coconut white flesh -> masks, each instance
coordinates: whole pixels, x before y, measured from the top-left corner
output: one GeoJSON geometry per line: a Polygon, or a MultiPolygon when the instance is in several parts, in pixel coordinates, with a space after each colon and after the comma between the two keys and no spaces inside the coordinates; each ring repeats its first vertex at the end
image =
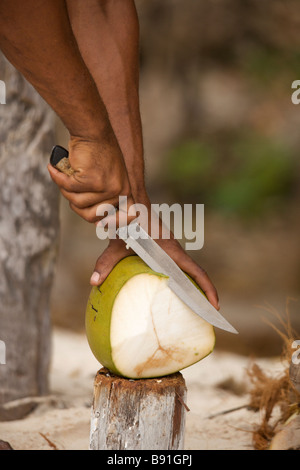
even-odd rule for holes
{"type": "Polygon", "coordinates": [[[215,339],[213,327],[196,314],[177,297],[167,285],[168,279],[154,275],[140,274],[128,280],[116,297],[112,311],[110,336],[112,352],[112,358],[117,369],[125,376],[136,378],[162,376],[178,371],[198,361],[210,353],[214,346],[215,339]]]}

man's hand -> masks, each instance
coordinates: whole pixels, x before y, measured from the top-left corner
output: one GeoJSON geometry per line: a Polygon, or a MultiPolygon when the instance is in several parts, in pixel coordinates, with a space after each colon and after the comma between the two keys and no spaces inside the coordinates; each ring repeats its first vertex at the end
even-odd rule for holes
{"type": "MultiPolygon", "coordinates": [[[[183,249],[176,239],[168,239],[164,240],[160,239],[156,241],[177,264],[181,269],[191,276],[205,294],[212,305],[219,310],[219,301],[217,291],[206,273],[183,249]]],[[[124,241],[119,239],[111,239],[108,246],[97,260],[90,282],[94,286],[101,285],[114,267],[120,260],[128,256],[136,254],[131,249],[127,251],[124,241]]]]}
{"type": "Polygon", "coordinates": [[[71,209],[88,222],[93,223],[100,220],[96,213],[97,209],[100,204],[110,204],[117,207],[120,195],[127,196],[128,204],[132,204],[131,192],[127,172],[122,155],[114,139],[110,143],[109,139],[98,141],[87,141],[74,137],[70,139],[69,148],[69,162],[74,171],[73,175],[69,176],[59,171],[49,164],[48,169],[52,179],[58,185],[63,196],[69,201],[71,209]]]}
{"type": "MultiPolygon", "coordinates": [[[[158,225],[158,233],[159,237],[155,236],[155,241],[177,264],[181,269],[189,275],[199,286],[205,294],[212,305],[219,310],[219,300],[217,291],[204,269],[199,266],[186,252],[175,238],[173,234],[167,227],[163,225],[162,220],[158,217],[156,213],[152,211],[150,200],[145,190],[141,195],[141,202],[147,210],[147,216],[145,212],[145,218],[139,212],[139,223],[150,236],[154,236],[151,232],[152,226],[158,225]],[[162,238],[167,236],[169,238],[162,238]]],[[[106,278],[117,263],[122,259],[128,256],[135,254],[133,250],[127,249],[123,240],[117,239],[111,239],[108,246],[97,260],[92,276],[90,281],[91,285],[100,285],[106,278]]],[[[114,216],[110,216],[103,219],[102,224],[106,224],[109,228],[109,219],[114,216]]]]}

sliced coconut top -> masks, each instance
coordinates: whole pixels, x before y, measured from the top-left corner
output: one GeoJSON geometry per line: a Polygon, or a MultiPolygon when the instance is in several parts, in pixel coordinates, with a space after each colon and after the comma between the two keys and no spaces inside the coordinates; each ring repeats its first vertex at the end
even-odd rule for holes
{"type": "Polygon", "coordinates": [[[117,369],[125,376],[134,378],[163,376],[182,369],[200,360],[212,351],[215,341],[214,330],[212,326],[196,314],[178,298],[167,285],[167,278],[161,277],[154,274],[143,274],[134,276],[126,282],[115,298],[111,317],[110,338],[112,358],[117,369]]]}

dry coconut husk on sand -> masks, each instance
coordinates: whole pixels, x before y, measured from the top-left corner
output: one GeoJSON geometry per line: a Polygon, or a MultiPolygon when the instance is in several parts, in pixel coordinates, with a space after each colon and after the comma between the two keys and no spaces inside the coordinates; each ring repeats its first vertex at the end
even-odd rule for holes
{"type": "MultiPolygon", "coordinates": [[[[253,409],[260,412],[262,417],[261,421],[257,428],[253,430],[253,445],[256,450],[263,450],[275,448],[271,444],[277,433],[282,432],[286,424],[290,422],[296,415],[299,420],[300,410],[300,393],[291,379],[290,370],[290,366],[293,352],[295,351],[292,347],[294,340],[300,337],[292,329],[288,314],[285,322],[276,312],[276,316],[284,330],[282,331],[269,322],[283,340],[282,360],[284,365],[283,371],[276,377],[272,376],[264,371],[255,363],[247,371],[251,383],[250,394],[250,402],[249,406],[253,409]]],[[[295,445],[300,447],[300,434],[299,434],[295,445]]]]}

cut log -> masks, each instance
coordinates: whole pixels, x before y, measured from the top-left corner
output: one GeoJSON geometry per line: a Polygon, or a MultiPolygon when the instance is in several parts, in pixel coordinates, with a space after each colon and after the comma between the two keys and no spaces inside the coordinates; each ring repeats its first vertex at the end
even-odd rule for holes
{"type": "Polygon", "coordinates": [[[183,450],[184,442],[185,415],[187,407],[185,403],[187,392],[184,379],[180,372],[169,376],[157,378],[132,380],[114,375],[107,368],[103,368],[97,373],[94,384],[94,397],[91,420],[90,445],[90,450],[183,450]]]}

